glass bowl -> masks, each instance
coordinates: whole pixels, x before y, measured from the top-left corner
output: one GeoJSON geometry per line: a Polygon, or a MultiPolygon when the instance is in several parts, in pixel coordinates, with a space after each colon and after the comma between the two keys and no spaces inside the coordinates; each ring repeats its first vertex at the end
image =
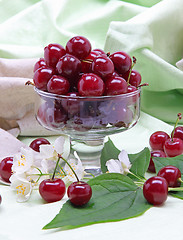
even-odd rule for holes
{"type": "Polygon", "coordinates": [[[128,130],[136,124],[140,115],[140,89],[131,93],[109,96],[89,97],[58,95],[50,93],[40,90],[35,87],[35,90],[37,94],[35,108],[37,121],[44,127],[52,131],[56,131],[62,134],[69,135],[71,140],[71,150],[77,152],[82,161],[86,171],[90,172],[95,175],[100,174],[100,157],[104,142],[104,138],[109,135],[119,133],[128,130]]]}

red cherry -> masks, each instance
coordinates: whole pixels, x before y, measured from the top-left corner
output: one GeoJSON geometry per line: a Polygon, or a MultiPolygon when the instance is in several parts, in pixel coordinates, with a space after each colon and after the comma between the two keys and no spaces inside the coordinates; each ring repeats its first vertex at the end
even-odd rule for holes
{"type": "Polygon", "coordinates": [[[56,178],[52,179],[46,179],[41,182],[39,186],[39,192],[41,196],[45,201],[49,203],[51,202],[55,202],[61,200],[64,196],[66,191],[66,187],[65,184],[62,179],[56,178]]]}
{"type": "Polygon", "coordinates": [[[62,105],[65,111],[67,111],[69,117],[71,117],[77,113],[78,113],[79,109],[79,105],[80,107],[78,99],[75,98],[80,95],[78,94],[80,93],[74,92],[70,92],[65,96],[69,96],[69,98],[67,98],[62,101],[62,105]]]}
{"type": "Polygon", "coordinates": [[[55,43],[51,44],[50,44],[44,48],[44,58],[47,65],[47,66],[55,68],[56,65],[59,59],[60,58],[66,54],[66,52],[63,46],[59,44],[55,43]]]}
{"type": "Polygon", "coordinates": [[[158,174],[157,175],[166,179],[167,182],[169,187],[179,187],[181,184],[182,183],[178,180],[181,178],[181,174],[180,170],[177,167],[169,165],[167,166],[166,166],[159,170],[158,174]]]}
{"type": "Polygon", "coordinates": [[[35,71],[33,78],[34,83],[37,88],[41,90],[46,91],[47,89],[47,84],[49,80],[52,76],[54,72],[52,68],[46,67],[45,68],[44,66],[40,68],[35,71]]]}
{"type": "Polygon", "coordinates": [[[83,74],[78,83],[78,89],[79,95],[84,96],[99,96],[103,95],[104,91],[104,83],[102,79],[98,76],[92,73],[85,73],[87,74],[83,74]]]}
{"type": "Polygon", "coordinates": [[[90,41],[86,38],[82,36],[76,36],[72,38],[67,42],[66,47],[66,52],[70,54],[75,56],[80,59],[85,59],[90,53],[91,49],[91,45],[90,41]]]}
{"type": "Polygon", "coordinates": [[[46,64],[44,58],[41,58],[35,63],[34,68],[34,72],[38,69],[44,66],[46,66],[46,64]]]}
{"type": "Polygon", "coordinates": [[[168,157],[174,157],[182,154],[183,152],[183,141],[181,139],[177,138],[170,138],[166,140],[164,144],[164,151],[168,157]]]}
{"type": "Polygon", "coordinates": [[[88,73],[92,72],[92,63],[95,58],[95,57],[99,55],[97,52],[91,51],[89,55],[80,63],[82,63],[82,67],[81,71],[84,73],[88,73]]]}
{"type": "Polygon", "coordinates": [[[61,75],[69,79],[75,79],[79,74],[81,70],[81,61],[76,57],[72,55],[68,54],[67,54],[60,58],[56,66],[57,72],[61,75]]]}
{"type": "Polygon", "coordinates": [[[90,186],[90,185],[85,182],[79,181],[81,182],[73,182],[68,188],[67,192],[70,202],[76,206],[80,206],[84,205],[89,202],[90,199],[92,195],[92,190],[90,186]]]}
{"type": "Polygon", "coordinates": [[[108,95],[117,95],[127,93],[128,86],[126,80],[121,77],[112,77],[108,79],[107,79],[105,83],[105,94],[108,95]]]}
{"type": "Polygon", "coordinates": [[[109,59],[106,55],[102,54],[104,55],[99,55],[96,57],[94,59],[92,63],[92,71],[103,79],[106,79],[113,75],[114,69],[114,65],[110,58],[109,59]]]}
{"type": "MultiPolygon", "coordinates": [[[[173,137],[182,139],[183,141],[183,126],[179,126],[175,128],[174,135],[173,137]]],[[[171,135],[172,137],[172,134],[171,135]]]]}
{"type": "Polygon", "coordinates": [[[168,184],[165,178],[159,177],[160,176],[155,176],[150,178],[144,183],[143,188],[143,194],[146,200],[150,203],[154,205],[158,205],[162,204],[166,201],[168,194],[168,184]]]}
{"type": "Polygon", "coordinates": [[[63,108],[58,106],[57,105],[56,103],[54,107],[52,107],[48,108],[46,112],[46,123],[52,127],[56,128],[60,128],[64,126],[66,124],[67,118],[68,120],[67,114],[63,108]]]}
{"type": "Polygon", "coordinates": [[[154,150],[160,150],[164,151],[164,148],[163,147],[166,140],[170,138],[168,134],[166,132],[162,131],[157,131],[155,132],[150,136],[149,143],[153,151],[154,150]]]}
{"type": "MultiPolygon", "coordinates": [[[[129,83],[130,84],[133,86],[138,87],[140,85],[142,78],[141,79],[141,74],[136,70],[132,69],[130,76],[129,83]]],[[[128,72],[122,75],[127,82],[128,78],[130,71],[128,71],[128,72]]]]}
{"type": "Polygon", "coordinates": [[[154,157],[166,157],[166,154],[161,150],[153,150],[155,151],[151,151],[150,163],[149,164],[148,171],[154,173],[156,172],[155,167],[153,160],[154,157]]]}
{"type": "Polygon", "coordinates": [[[119,74],[123,74],[130,70],[132,63],[131,57],[126,53],[122,51],[117,51],[119,52],[115,52],[109,56],[112,61],[114,64],[115,69],[119,74]]]}
{"type": "Polygon", "coordinates": [[[136,89],[138,88],[134,87],[136,86],[128,85],[127,89],[127,93],[133,92],[138,90],[136,89]]]}
{"type": "Polygon", "coordinates": [[[101,49],[93,49],[92,52],[96,52],[98,56],[99,55],[104,54],[106,53],[101,49]]]}
{"type": "Polygon", "coordinates": [[[40,145],[46,144],[50,144],[50,143],[47,139],[43,138],[38,138],[34,140],[30,143],[29,147],[33,149],[35,151],[40,152],[40,148],[39,150],[40,145]]]}
{"type": "Polygon", "coordinates": [[[0,175],[2,179],[6,182],[10,182],[9,179],[11,177],[12,173],[13,157],[7,157],[3,159],[0,164],[0,175]]]}
{"type": "Polygon", "coordinates": [[[61,76],[55,75],[53,75],[50,79],[47,84],[47,88],[48,92],[61,95],[64,95],[68,93],[70,86],[70,85],[69,81],[65,78],[61,76]]]}

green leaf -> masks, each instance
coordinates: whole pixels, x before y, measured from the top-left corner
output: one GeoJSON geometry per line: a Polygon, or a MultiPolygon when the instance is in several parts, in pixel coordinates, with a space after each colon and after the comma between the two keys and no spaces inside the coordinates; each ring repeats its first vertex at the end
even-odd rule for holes
{"type": "MultiPolygon", "coordinates": [[[[144,178],[144,176],[148,168],[150,159],[150,151],[147,147],[145,148],[140,152],[135,154],[128,154],[130,162],[132,163],[132,168],[131,166],[130,171],[134,173],[136,175],[142,178],[144,178]]],[[[132,177],[133,179],[135,178],[133,177],[132,177]]]]}
{"type": "MultiPolygon", "coordinates": [[[[158,173],[160,169],[166,166],[171,165],[175,166],[175,167],[179,168],[179,171],[180,169],[182,176],[183,174],[183,155],[181,155],[174,157],[170,158],[166,157],[168,158],[162,158],[158,157],[154,158],[153,159],[155,165],[156,173],[158,173]]],[[[182,199],[183,199],[183,192],[169,192],[172,196],[182,199]]]]}
{"type": "Polygon", "coordinates": [[[118,156],[120,152],[120,150],[116,148],[111,139],[109,138],[108,137],[108,141],[105,143],[101,153],[100,161],[101,165],[101,171],[104,173],[108,172],[107,171],[106,162],[111,159],[118,159],[118,156]]]}
{"type": "Polygon", "coordinates": [[[145,200],[143,196],[142,189],[137,187],[132,180],[128,177],[121,174],[115,173],[109,174],[103,174],[99,176],[88,181],[92,188],[92,197],[88,204],[82,207],[75,207],[68,201],[65,203],[60,211],[52,221],[42,228],[44,229],[61,228],[61,230],[66,229],[70,229],[83,226],[99,223],[105,222],[118,221],[138,216],[142,214],[152,206],[145,200]]]}

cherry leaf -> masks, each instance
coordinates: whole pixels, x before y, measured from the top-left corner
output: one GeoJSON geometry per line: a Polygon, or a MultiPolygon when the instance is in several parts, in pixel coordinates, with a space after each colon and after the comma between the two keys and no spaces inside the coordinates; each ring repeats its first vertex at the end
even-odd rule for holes
{"type": "Polygon", "coordinates": [[[115,173],[109,173],[107,174],[103,174],[99,176],[88,181],[92,188],[92,197],[90,201],[85,206],[81,207],[75,207],[71,204],[69,200],[65,203],[60,211],[52,221],[46,225],[43,229],[47,229],[58,228],[61,230],[71,229],[92,224],[108,222],[119,221],[135,217],[141,215],[152,206],[145,200],[143,196],[142,189],[135,185],[133,181],[128,177],[121,174],[115,173]]]}
{"type": "Polygon", "coordinates": [[[118,156],[120,152],[120,150],[116,148],[114,144],[110,138],[107,139],[109,140],[105,143],[101,153],[100,161],[101,165],[101,171],[104,173],[108,172],[107,171],[106,162],[111,159],[118,159],[118,156]]]}

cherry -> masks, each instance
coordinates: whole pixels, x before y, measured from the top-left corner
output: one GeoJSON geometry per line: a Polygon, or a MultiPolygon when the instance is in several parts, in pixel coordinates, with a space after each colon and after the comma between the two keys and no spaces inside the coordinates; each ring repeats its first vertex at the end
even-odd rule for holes
{"type": "Polygon", "coordinates": [[[168,157],[174,157],[182,154],[183,152],[183,141],[181,139],[177,138],[170,138],[166,140],[164,144],[164,151],[168,157]]]}
{"type": "Polygon", "coordinates": [[[79,109],[79,101],[75,98],[80,95],[78,94],[80,93],[74,92],[70,92],[67,94],[65,95],[69,97],[67,98],[62,101],[62,105],[65,111],[66,110],[68,114],[68,116],[72,116],[78,113],[79,109]]]}
{"type": "Polygon", "coordinates": [[[103,95],[104,91],[104,83],[102,79],[98,76],[92,73],[85,73],[87,74],[83,74],[78,83],[78,89],[79,95],[84,96],[99,96],[103,95]]]}
{"type": "Polygon", "coordinates": [[[129,74],[130,74],[129,83],[130,84],[133,86],[138,87],[140,85],[142,77],[141,79],[141,77],[140,73],[136,70],[132,69],[131,71],[131,75],[129,70],[127,73],[126,73],[122,75],[125,80],[127,81],[128,79],[129,74]]]}
{"type": "Polygon", "coordinates": [[[61,75],[71,80],[72,79],[76,78],[77,74],[78,76],[81,70],[81,61],[76,57],[72,55],[68,54],[67,54],[60,58],[56,66],[57,72],[61,75]]]}
{"type": "Polygon", "coordinates": [[[136,89],[138,88],[134,87],[136,86],[128,85],[127,89],[127,93],[133,92],[138,90],[136,89]]]}
{"type": "Polygon", "coordinates": [[[35,63],[34,68],[34,72],[38,69],[44,66],[46,66],[46,62],[45,62],[44,58],[41,58],[35,63]]]}
{"type": "Polygon", "coordinates": [[[114,65],[110,58],[103,54],[101,55],[97,55],[99,56],[95,57],[92,63],[92,69],[93,73],[97,74],[99,76],[104,79],[106,79],[113,75],[114,69],[114,65]]]}
{"type": "Polygon", "coordinates": [[[82,36],[76,36],[72,38],[67,42],[66,47],[66,52],[70,54],[75,56],[80,59],[85,59],[89,54],[91,50],[91,44],[88,39],[82,36]]]}
{"type": "Polygon", "coordinates": [[[41,182],[39,186],[39,192],[41,196],[45,201],[49,203],[51,202],[55,202],[61,200],[64,196],[66,191],[66,187],[64,181],[62,179],[58,178],[53,178],[55,179],[46,179],[41,182]]]}
{"type": "Polygon", "coordinates": [[[119,52],[115,52],[109,56],[112,61],[114,64],[114,66],[116,70],[119,74],[123,74],[130,70],[131,69],[132,61],[130,56],[126,53],[122,51],[117,51],[119,52]]]}
{"type": "Polygon", "coordinates": [[[11,177],[12,173],[13,157],[7,157],[3,159],[0,164],[0,175],[2,179],[6,182],[10,182],[9,179],[11,177]]]}
{"type": "Polygon", "coordinates": [[[127,93],[127,90],[128,86],[126,80],[121,77],[110,77],[112,78],[108,78],[105,83],[105,94],[108,95],[117,95],[127,93]]]}
{"type": "Polygon", "coordinates": [[[81,206],[87,204],[90,199],[92,195],[92,190],[90,186],[90,185],[85,182],[81,181],[77,182],[73,182],[68,188],[67,192],[69,199],[73,205],[77,206],[81,206]]]}
{"type": "Polygon", "coordinates": [[[52,68],[46,67],[45,68],[44,66],[40,68],[35,71],[33,78],[34,83],[37,88],[41,90],[46,91],[47,89],[47,84],[49,80],[52,76],[54,72],[52,68]]]}
{"type": "MultiPolygon", "coordinates": [[[[177,127],[176,127],[174,131],[174,135],[173,135],[175,138],[179,138],[183,140],[183,126],[179,126],[177,127]]],[[[170,135],[172,136],[172,134],[170,135]]],[[[172,133],[173,133],[173,132],[172,131],[172,133]]]]}
{"type": "Polygon", "coordinates": [[[97,55],[105,54],[105,52],[101,49],[93,49],[92,51],[97,53],[97,55]]]}
{"type": "Polygon", "coordinates": [[[92,51],[91,51],[89,55],[83,60],[82,60],[81,64],[82,62],[82,67],[81,71],[84,73],[87,73],[92,72],[92,63],[95,58],[95,57],[99,55],[98,52],[92,51]]]}
{"type": "Polygon", "coordinates": [[[63,46],[59,44],[55,43],[51,44],[50,44],[44,48],[44,55],[45,61],[48,67],[49,66],[54,68],[56,65],[59,59],[60,58],[66,54],[66,52],[63,46]]]}
{"type": "Polygon", "coordinates": [[[177,167],[169,165],[167,166],[166,166],[160,169],[157,175],[166,179],[167,182],[169,187],[179,187],[181,184],[182,183],[178,180],[181,178],[181,174],[180,170],[177,167]]]}
{"type": "Polygon", "coordinates": [[[149,143],[153,151],[154,150],[160,150],[164,151],[164,144],[166,140],[170,138],[168,134],[166,132],[162,131],[157,131],[155,132],[150,136],[149,143]]]}
{"type": "Polygon", "coordinates": [[[161,150],[153,150],[155,151],[151,151],[150,163],[149,164],[148,171],[154,173],[156,172],[155,167],[153,160],[154,157],[166,157],[166,154],[161,150]]]}
{"type": "Polygon", "coordinates": [[[61,76],[55,75],[53,75],[50,79],[47,84],[47,88],[48,92],[56,94],[61,94],[59,95],[63,94],[64,95],[68,93],[70,86],[70,85],[69,81],[65,78],[61,76]]]}
{"type": "Polygon", "coordinates": [[[34,140],[30,143],[29,147],[33,149],[35,151],[40,152],[40,148],[39,150],[40,145],[46,144],[50,144],[50,143],[47,139],[43,138],[38,138],[34,140]]]}
{"type": "Polygon", "coordinates": [[[57,105],[56,103],[54,107],[52,107],[48,108],[46,112],[46,123],[52,127],[56,128],[60,128],[63,127],[64,123],[65,125],[67,120],[68,119],[67,114],[63,108],[58,106],[57,105]]]}
{"type": "Polygon", "coordinates": [[[158,205],[162,204],[166,201],[168,194],[168,184],[165,178],[159,176],[156,176],[152,177],[147,180],[146,181],[143,186],[143,194],[146,200],[150,203],[154,205],[158,205]]]}

